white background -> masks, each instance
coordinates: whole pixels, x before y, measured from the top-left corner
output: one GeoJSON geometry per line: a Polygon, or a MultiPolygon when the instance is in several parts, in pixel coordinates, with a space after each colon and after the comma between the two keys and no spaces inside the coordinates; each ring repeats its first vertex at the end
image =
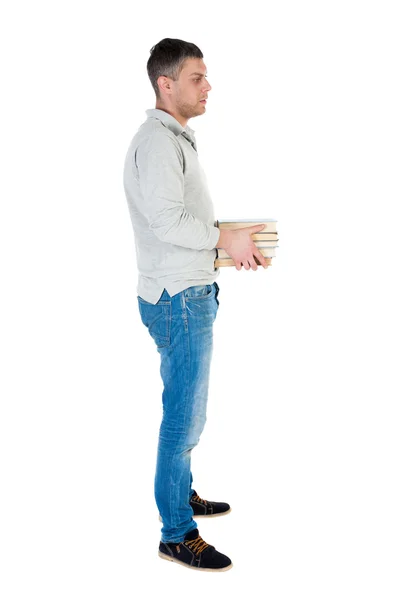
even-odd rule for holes
{"type": "Polygon", "coordinates": [[[33,598],[54,599],[207,598],[238,597],[279,599],[399,599],[399,536],[399,257],[399,23],[394,2],[319,1],[159,3],[78,1],[4,3],[1,16],[2,84],[1,104],[1,344],[2,348],[1,461],[1,590],[4,600],[33,598]],[[152,493],[162,391],[157,348],[140,321],[136,296],[137,274],[133,234],[122,182],[123,163],[130,140],[156,100],[145,70],[151,47],[165,37],[181,38],[201,47],[212,87],[205,115],[191,120],[218,218],[270,217],[278,219],[279,249],[271,267],[256,272],[226,268],[220,270],[220,307],[214,329],[214,349],[207,424],[192,458],[195,490],[205,498],[230,502],[233,512],[224,518],[198,521],[201,536],[233,559],[234,569],[220,574],[198,573],[157,558],[161,525],[152,493]]]}

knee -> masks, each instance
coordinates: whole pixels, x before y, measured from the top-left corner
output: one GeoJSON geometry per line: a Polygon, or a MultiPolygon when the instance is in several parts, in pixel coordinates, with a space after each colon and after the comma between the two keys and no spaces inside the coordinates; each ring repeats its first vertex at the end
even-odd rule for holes
{"type": "Polygon", "coordinates": [[[190,428],[188,432],[187,440],[187,448],[190,450],[195,447],[198,443],[206,422],[206,417],[205,413],[200,415],[195,415],[193,416],[190,428]]]}

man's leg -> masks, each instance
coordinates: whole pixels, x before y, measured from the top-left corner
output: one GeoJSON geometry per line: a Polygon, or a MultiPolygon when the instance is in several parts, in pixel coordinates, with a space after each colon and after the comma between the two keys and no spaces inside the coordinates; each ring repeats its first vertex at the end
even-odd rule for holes
{"type": "Polygon", "coordinates": [[[189,501],[192,492],[191,452],[198,442],[206,421],[206,413],[213,342],[213,324],[218,310],[217,289],[215,285],[193,286],[170,298],[171,302],[170,343],[157,348],[161,358],[160,372],[164,384],[163,397],[163,419],[160,427],[155,480],[155,498],[163,523],[161,539],[164,542],[182,542],[186,534],[197,527],[189,501]]]}

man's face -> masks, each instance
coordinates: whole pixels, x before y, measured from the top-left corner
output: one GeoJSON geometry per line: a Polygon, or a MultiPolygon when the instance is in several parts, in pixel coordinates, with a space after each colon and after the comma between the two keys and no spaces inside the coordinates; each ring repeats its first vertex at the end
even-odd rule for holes
{"type": "Polygon", "coordinates": [[[212,89],[206,78],[207,70],[203,60],[198,58],[194,58],[185,60],[183,68],[177,81],[168,80],[171,84],[171,94],[167,96],[175,111],[180,114],[183,118],[188,119],[205,113],[206,107],[206,103],[201,101],[208,96],[208,92],[212,89]]]}

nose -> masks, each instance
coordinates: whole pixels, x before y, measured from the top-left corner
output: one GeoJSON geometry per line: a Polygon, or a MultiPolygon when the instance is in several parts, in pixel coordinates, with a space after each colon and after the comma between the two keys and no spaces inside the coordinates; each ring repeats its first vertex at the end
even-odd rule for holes
{"type": "Polygon", "coordinates": [[[208,81],[207,82],[207,87],[203,89],[205,90],[203,91],[210,91],[212,88],[208,81]]]}

